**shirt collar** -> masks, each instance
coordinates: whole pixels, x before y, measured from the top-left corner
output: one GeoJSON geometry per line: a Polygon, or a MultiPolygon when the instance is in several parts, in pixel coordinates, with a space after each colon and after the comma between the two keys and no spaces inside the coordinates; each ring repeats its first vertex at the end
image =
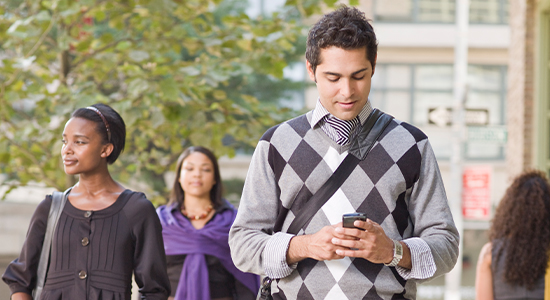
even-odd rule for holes
{"type": "MultiPolygon", "coordinates": [[[[312,129],[327,115],[331,115],[329,116],[334,117],[321,103],[319,98],[316,103],[316,105],[312,113],[311,123],[311,127],[312,129]]],[[[368,99],[366,103],[358,115],[359,117],[360,124],[363,125],[366,120],[373,110],[372,106],[369,99],[368,99]]]]}

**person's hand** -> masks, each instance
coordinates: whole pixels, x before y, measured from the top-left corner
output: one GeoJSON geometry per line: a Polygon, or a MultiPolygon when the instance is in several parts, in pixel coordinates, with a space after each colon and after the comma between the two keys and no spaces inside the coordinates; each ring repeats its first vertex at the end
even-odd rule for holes
{"type": "Polygon", "coordinates": [[[343,225],[340,223],[332,226],[326,226],[316,233],[316,234],[296,236],[291,239],[287,255],[287,262],[289,265],[302,260],[306,258],[310,258],[321,261],[326,260],[340,259],[344,257],[344,255],[337,254],[337,250],[347,250],[344,246],[335,245],[332,241],[336,236],[335,233],[335,229],[343,225]]]}
{"type": "Polygon", "coordinates": [[[340,248],[336,249],[336,254],[341,256],[358,257],[366,259],[373,263],[390,263],[393,258],[393,251],[394,243],[385,233],[382,227],[378,224],[369,219],[365,221],[355,221],[354,226],[364,229],[364,231],[356,228],[346,228],[339,226],[334,229],[335,235],[332,239],[332,243],[340,248]]]}
{"type": "Polygon", "coordinates": [[[20,292],[16,292],[18,293],[14,293],[11,297],[12,300],[32,300],[32,296],[26,293],[20,292]]]}

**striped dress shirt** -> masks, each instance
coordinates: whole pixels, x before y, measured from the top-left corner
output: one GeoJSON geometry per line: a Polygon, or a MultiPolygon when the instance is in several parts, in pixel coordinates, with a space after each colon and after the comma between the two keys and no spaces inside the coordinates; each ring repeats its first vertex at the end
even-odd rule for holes
{"type": "Polygon", "coordinates": [[[321,104],[320,100],[317,100],[317,104],[313,112],[311,126],[313,127],[318,124],[325,134],[340,145],[345,145],[349,143],[360,130],[358,130],[367,119],[373,110],[370,101],[367,102],[356,118],[348,121],[342,120],[334,116],[321,104]]]}

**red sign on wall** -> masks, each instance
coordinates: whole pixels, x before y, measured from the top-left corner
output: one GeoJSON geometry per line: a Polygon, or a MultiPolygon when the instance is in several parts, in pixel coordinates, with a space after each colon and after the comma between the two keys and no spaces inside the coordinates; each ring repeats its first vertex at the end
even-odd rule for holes
{"type": "Polygon", "coordinates": [[[491,176],[492,171],[491,167],[485,166],[473,166],[469,167],[465,167],[463,173],[463,200],[462,205],[464,218],[467,219],[487,220],[490,218],[491,200],[491,194],[490,190],[491,176]]]}

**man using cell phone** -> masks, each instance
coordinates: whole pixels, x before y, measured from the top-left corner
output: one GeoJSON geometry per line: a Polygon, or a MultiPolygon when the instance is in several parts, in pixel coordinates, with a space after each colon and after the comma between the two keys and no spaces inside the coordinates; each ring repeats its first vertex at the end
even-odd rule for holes
{"type": "Polygon", "coordinates": [[[344,228],[355,228],[363,230],[362,228],[358,227],[355,226],[355,221],[366,221],[367,218],[365,213],[359,213],[355,212],[357,213],[348,213],[343,215],[342,218],[342,224],[344,228]]]}
{"type": "Polygon", "coordinates": [[[368,98],[377,55],[377,42],[373,28],[358,9],[344,6],[323,16],[310,30],[307,41],[306,64],[310,78],[316,83],[319,96],[316,106],[312,111],[269,129],[260,139],[253,156],[245,183],[237,217],[230,232],[229,243],[235,265],[243,271],[264,275],[272,279],[270,295],[275,299],[416,299],[416,283],[444,274],[451,270],[457,261],[459,237],[447,201],[438,166],[427,136],[417,128],[372,108],[368,98]],[[355,212],[365,214],[366,220],[353,220],[353,228],[343,227],[342,215],[355,212]]]}

